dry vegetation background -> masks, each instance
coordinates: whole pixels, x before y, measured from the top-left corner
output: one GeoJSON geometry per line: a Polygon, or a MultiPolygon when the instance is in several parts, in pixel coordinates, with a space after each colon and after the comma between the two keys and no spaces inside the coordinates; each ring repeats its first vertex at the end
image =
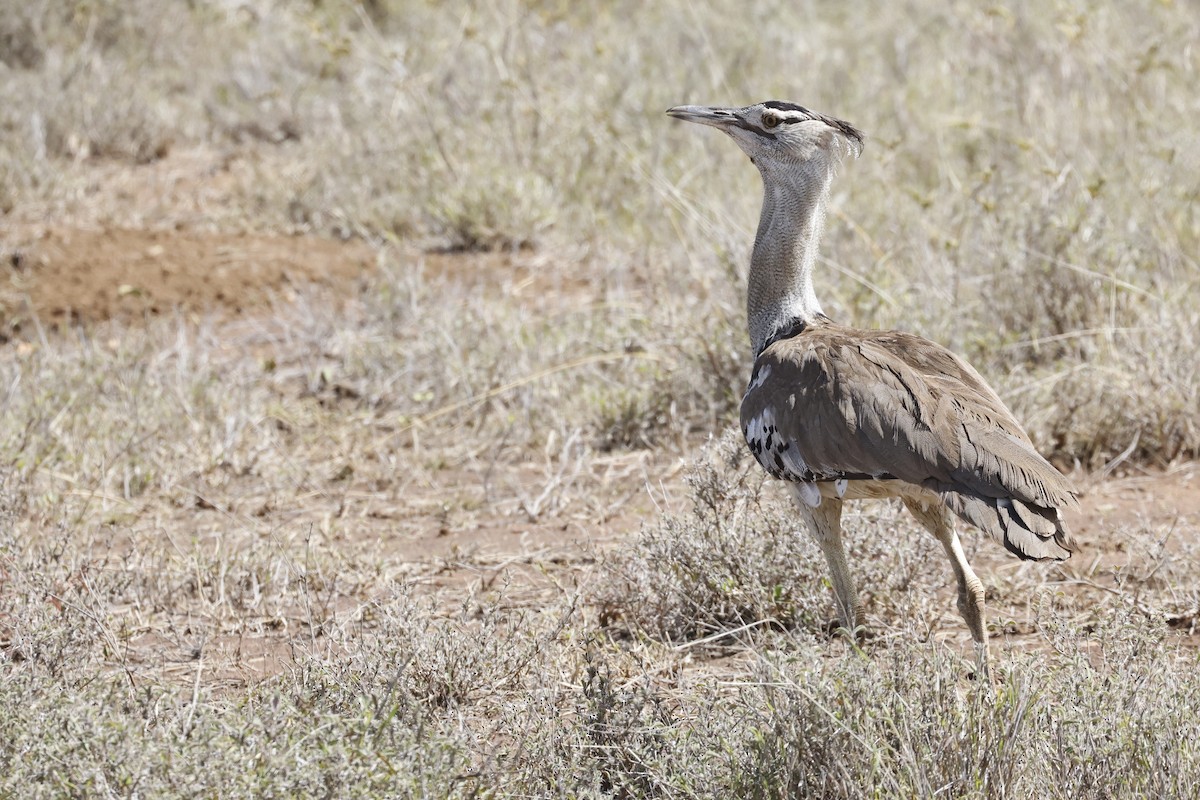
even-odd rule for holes
{"type": "Polygon", "coordinates": [[[0,796],[859,797],[1190,797],[1200,792],[1199,495],[1190,460],[1200,455],[1199,151],[1200,13],[1193,3],[892,3],[870,11],[835,3],[521,3],[0,0],[0,796]],[[837,319],[918,331],[968,356],[1000,390],[1043,450],[1085,487],[1081,553],[1062,565],[1024,565],[968,535],[991,604],[997,676],[990,691],[967,679],[969,647],[938,548],[890,505],[861,504],[848,518],[853,563],[877,637],[863,652],[823,634],[832,609],[822,567],[781,497],[727,435],[748,366],[740,293],[759,200],[758,176],[726,140],[672,123],[661,113],[675,103],[743,103],[776,96],[850,119],[871,138],[836,183],[821,277],[825,308],[837,319]]]}

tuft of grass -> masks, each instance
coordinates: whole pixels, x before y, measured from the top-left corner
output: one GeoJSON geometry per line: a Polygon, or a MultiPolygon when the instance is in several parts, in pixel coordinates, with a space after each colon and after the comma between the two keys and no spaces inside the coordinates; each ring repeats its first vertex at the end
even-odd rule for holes
{"type": "MultiPolygon", "coordinates": [[[[778,483],[768,479],[746,451],[739,430],[730,430],[692,465],[685,479],[692,505],[686,513],[668,515],[643,527],[626,551],[613,556],[606,568],[608,576],[598,600],[610,620],[637,633],[673,642],[729,639],[761,628],[821,633],[833,615],[826,565],[778,483]]],[[[930,578],[941,572],[931,543],[897,527],[897,510],[890,508],[882,512],[848,513],[846,527],[854,560],[863,567],[860,577],[867,612],[894,613],[899,603],[922,602],[921,591],[931,591],[930,578]],[[913,594],[897,598],[897,591],[913,594]]]]}
{"type": "Polygon", "coordinates": [[[1069,626],[1058,627],[1054,636],[1065,655],[1054,659],[1029,658],[1013,664],[994,693],[965,690],[955,681],[956,664],[935,650],[896,644],[868,659],[851,654],[831,669],[829,663],[801,652],[762,662],[758,681],[748,682],[736,704],[745,721],[733,787],[741,797],[855,797],[865,785],[903,796],[1021,797],[1030,792],[1046,797],[1168,795],[1192,792],[1200,780],[1191,746],[1183,739],[1196,724],[1177,712],[1192,705],[1195,657],[1164,647],[1161,629],[1146,631],[1137,620],[1126,617],[1087,634],[1069,626]],[[1113,682],[1082,653],[1098,646],[1130,668],[1123,680],[1113,682]],[[1107,720],[1102,734],[1093,727],[1098,719],[1107,720]],[[1158,663],[1166,675],[1151,680],[1158,663]]]}

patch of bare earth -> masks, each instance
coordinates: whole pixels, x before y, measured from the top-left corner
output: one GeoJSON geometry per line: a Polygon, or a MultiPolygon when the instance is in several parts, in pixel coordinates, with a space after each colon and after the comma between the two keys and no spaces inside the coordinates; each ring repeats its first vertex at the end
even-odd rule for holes
{"type": "Polygon", "coordinates": [[[229,234],[176,230],[86,229],[44,227],[11,241],[3,257],[4,282],[0,285],[0,317],[4,322],[0,336],[13,336],[27,330],[36,321],[46,327],[119,319],[126,320],[176,311],[251,314],[280,298],[287,299],[297,288],[317,284],[350,294],[357,280],[373,266],[373,250],[360,241],[340,242],[312,236],[279,236],[247,233],[229,234]]]}

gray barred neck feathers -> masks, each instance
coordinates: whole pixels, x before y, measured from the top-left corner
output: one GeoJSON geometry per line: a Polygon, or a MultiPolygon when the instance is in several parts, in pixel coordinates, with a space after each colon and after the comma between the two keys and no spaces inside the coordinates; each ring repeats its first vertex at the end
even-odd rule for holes
{"type": "Polygon", "coordinates": [[[797,321],[810,322],[823,314],[813,283],[813,271],[824,222],[825,208],[835,166],[834,159],[818,157],[806,162],[789,164],[765,163],[759,165],[764,184],[764,199],[750,266],[747,303],[748,327],[753,351],[756,357],[776,333],[797,321]]]}

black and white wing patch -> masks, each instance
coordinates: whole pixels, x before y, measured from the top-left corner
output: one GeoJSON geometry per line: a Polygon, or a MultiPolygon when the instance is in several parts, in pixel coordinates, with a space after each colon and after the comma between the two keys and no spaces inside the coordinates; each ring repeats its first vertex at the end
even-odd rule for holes
{"type": "MultiPolygon", "coordinates": [[[[770,363],[763,363],[756,369],[742,402],[742,431],[749,448],[760,465],[773,477],[795,483],[800,497],[807,504],[814,507],[821,503],[820,491],[814,481],[815,477],[795,442],[781,434],[777,421],[778,415],[773,403],[758,403],[748,402],[753,394],[762,387],[773,371],[770,363]],[[746,414],[751,408],[755,409],[750,415],[746,414]]],[[[786,399],[787,409],[782,413],[794,413],[796,396],[792,394],[786,399]]]]}

